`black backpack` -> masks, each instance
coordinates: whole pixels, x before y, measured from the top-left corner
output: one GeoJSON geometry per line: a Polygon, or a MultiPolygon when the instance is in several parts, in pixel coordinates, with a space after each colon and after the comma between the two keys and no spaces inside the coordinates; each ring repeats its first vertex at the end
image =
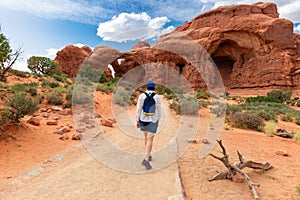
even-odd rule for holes
{"type": "Polygon", "coordinates": [[[144,101],[143,108],[143,113],[146,115],[151,116],[155,114],[155,102],[154,98],[153,98],[155,94],[154,92],[149,95],[149,94],[145,92],[144,95],[145,93],[146,97],[144,101]]]}

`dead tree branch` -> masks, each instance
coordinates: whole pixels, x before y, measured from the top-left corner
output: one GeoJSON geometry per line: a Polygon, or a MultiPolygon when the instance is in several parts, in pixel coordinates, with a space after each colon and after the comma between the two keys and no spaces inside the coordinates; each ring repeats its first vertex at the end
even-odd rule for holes
{"type": "Polygon", "coordinates": [[[228,171],[226,172],[218,172],[217,170],[217,174],[208,180],[210,181],[224,179],[228,179],[233,180],[233,176],[237,173],[241,174],[244,177],[248,184],[249,188],[251,191],[253,195],[255,200],[259,200],[259,197],[254,187],[254,186],[258,186],[259,188],[259,183],[254,183],[248,175],[248,174],[243,171],[244,168],[249,167],[247,168],[258,169],[267,170],[271,168],[272,168],[271,164],[267,162],[262,163],[256,162],[249,160],[244,159],[242,155],[238,150],[237,152],[239,160],[239,161],[233,164],[232,165],[229,161],[229,156],[226,152],[226,150],[224,146],[223,145],[221,140],[217,140],[218,143],[222,150],[223,157],[219,157],[213,154],[209,154],[216,159],[221,161],[226,167],[228,171]]]}

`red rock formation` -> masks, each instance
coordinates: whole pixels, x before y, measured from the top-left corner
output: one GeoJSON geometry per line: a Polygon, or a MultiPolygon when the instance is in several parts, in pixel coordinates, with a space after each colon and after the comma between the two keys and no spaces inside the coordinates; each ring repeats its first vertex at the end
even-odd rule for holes
{"type": "MultiPolygon", "coordinates": [[[[181,57],[180,49],[174,53],[163,50],[159,50],[159,48],[179,38],[173,36],[179,33],[188,36],[206,50],[217,66],[227,88],[245,88],[266,87],[289,88],[297,87],[300,83],[300,79],[299,34],[293,33],[293,23],[289,20],[278,18],[278,14],[276,4],[270,3],[258,3],[251,5],[236,5],[220,7],[216,9],[201,14],[192,20],[179,27],[172,33],[162,36],[157,43],[150,48],[135,49],[120,56],[124,61],[119,65],[116,61],[112,62],[117,76],[122,76],[128,71],[139,65],[144,65],[148,63],[160,63],[161,65],[152,71],[157,79],[167,65],[185,76],[194,88],[200,88],[205,87],[202,77],[209,77],[209,81],[216,84],[216,76],[207,69],[203,68],[200,75],[197,71],[190,60],[185,57],[181,57]]],[[[178,39],[178,48],[184,49],[185,43],[181,44],[178,39]]]]}
{"type": "Polygon", "coordinates": [[[81,48],[72,45],[68,45],[70,46],[67,46],[63,49],[61,51],[57,52],[56,59],[55,57],[54,62],[58,63],[59,67],[60,70],[64,73],[69,75],[73,77],[75,77],[80,66],[88,55],[92,52],[91,48],[86,46],[84,46],[81,48]]]}
{"type": "Polygon", "coordinates": [[[150,46],[151,45],[147,42],[145,41],[140,41],[132,47],[132,51],[133,50],[141,48],[149,48],[150,46]]]}
{"type": "MultiPolygon", "coordinates": [[[[96,47],[93,52],[85,59],[84,64],[90,64],[94,67],[104,69],[107,76],[111,76],[111,72],[106,66],[111,63],[115,71],[115,76],[124,76],[129,80],[135,80],[136,83],[144,84],[145,78],[152,79],[162,84],[174,84],[178,83],[178,79],[183,76],[190,84],[194,89],[204,88],[208,84],[219,84],[220,82],[217,77],[216,73],[213,73],[213,65],[203,52],[207,52],[216,65],[227,88],[255,88],[259,87],[282,88],[300,88],[300,35],[293,32],[293,23],[288,20],[279,18],[276,4],[272,3],[260,3],[262,2],[251,5],[240,5],[224,6],[201,14],[189,22],[184,23],[184,24],[171,33],[160,37],[157,43],[151,47],[144,42],[140,42],[134,46],[131,51],[124,53],[119,52],[118,50],[107,47],[96,47]],[[199,61],[194,59],[198,56],[202,57],[199,61]],[[192,40],[195,46],[189,46],[192,40]],[[194,50],[199,51],[199,56],[194,50]],[[186,36],[190,40],[185,40],[186,36]]],[[[69,64],[63,69],[71,69],[69,64]]],[[[70,74],[74,74],[77,68],[75,69],[70,74]]],[[[67,59],[75,56],[65,57],[67,59]]]]}
{"type": "Polygon", "coordinates": [[[187,35],[195,40],[207,50],[218,67],[219,70],[226,86],[232,88],[263,87],[270,87],[275,86],[285,88],[295,87],[299,85],[299,72],[295,73],[300,68],[299,63],[299,34],[293,34],[293,23],[288,20],[278,18],[277,8],[275,4],[271,3],[258,3],[251,5],[237,5],[222,7],[209,11],[198,16],[190,22],[187,22],[182,26],[175,30],[187,35]]]}

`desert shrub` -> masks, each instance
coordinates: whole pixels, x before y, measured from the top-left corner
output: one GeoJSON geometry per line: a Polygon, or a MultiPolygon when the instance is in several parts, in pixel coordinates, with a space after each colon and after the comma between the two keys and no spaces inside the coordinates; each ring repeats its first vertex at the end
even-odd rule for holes
{"type": "Polygon", "coordinates": [[[293,138],[295,140],[299,140],[300,138],[300,131],[299,131],[297,132],[296,132],[293,138]]]}
{"type": "Polygon", "coordinates": [[[274,116],[271,114],[263,110],[257,112],[258,116],[259,116],[265,120],[267,121],[272,120],[276,121],[276,116],[274,116]]]}
{"type": "Polygon", "coordinates": [[[252,130],[261,131],[261,130],[264,125],[263,120],[260,116],[250,113],[241,112],[237,112],[232,115],[231,114],[230,120],[234,125],[240,128],[247,128],[252,130]]]}
{"type": "Polygon", "coordinates": [[[172,93],[168,94],[169,93],[164,93],[164,95],[163,95],[166,99],[171,100],[172,99],[176,101],[178,100],[178,96],[177,98],[176,94],[172,93]]]}
{"type": "Polygon", "coordinates": [[[72,101],[68,101],[64,104],[64,108],[71,108],[72,106],[72,101]]]}
{"type": "Polygon", "coordinates": [[[237,112],[241,112],[242,111],[242,107],[238,105],[233,104],[233,105],[228,104],[227,107],[226,114],[233,114],[237,112]]]}
{"type": "Polygon", "coordinates": [[[296,124],[299,125],[300,125],[300,117],[296,117],[296,124]]]}
{"type": "Polygon", "coordinates": [[[227,105],[223,103],[219,102],[213,102],[212,113],[215,114],[219,115],[226,112],[227,110],[227,105]]]}
{"type": "Polygon", "coordinates": [[[26,84],[22,84],[18,83],[16,84],[15,84],[10,87],[10,90],[14,93],[22,92],[25,93],[27,89],[27,85],[26,84]]]}
{"type": "Polygon", "coordinates": [[[198,90],[197,92],[196,90],[196,98],[199,99],[209,99],[210,97],[210,93],[202,90],[198,90]]]}
{"type": "Polygon", "coordinates": [[[180,101],[180,113],[184,115],[197,115],[199,110],[199,105],[198,101],[194,98],[188,97],[190,98],[182,98],[180,101]]]}
{"type": "Polygon", "coordinates": [[[66,82],[67,78],[67,76],[61,73],[54,73],[56,74],[52,74],[51,77],[52,77],[57,81],[62,82],[66,82]]]}
{"type": "Polygon", "coordinates": [[[156,93],[160,95],[162,95],[166,93],[170,93],[171,92],[169,88],[161,86],[157,86],[155,90],[156,93]]]}
{"type": "Polygon", "coordinates": [[[9,85],[6,83],[0,82],[0,88],[7,89],[9,89],[9,85]]]}
{"type": "MultiPolygon", "coordinates": [[[[89,103],[93,101],[93,88],[87,86],[83,84],[77,84],[73,86],[72,99],[73,103],[76,104],[82,104],[89,103]]],[[[68,95],[68,92],[67,93],[68,95]]]]}
{"type": "Polygon", "coordinates": [[[77,73],[77,80],[85,80],[86,83],[90,81],[90,82],[97,83],[100,81],[100,78],[103,73],[104,72],[100,69],[93,68],[93,67],[89,65],[85,65],[80,68],[77,73]]]}
{"type": "Polygon", "coordinates": [[[103,84],[103,85],[98,84],[96,89],[97,91],[101,91],[107,94],[108,94],[114,91],[115,87],[112,85],[103,84]]]}
{"type": "Polygon", "coordinates": [[[199,106],[201,107],[205,107],[205,108],[209,106],[210,104],[211,106],[211,102],[210,101],[202,100],[197,101],[199,102],[199,106]]]}
{"type": "Polygon", "coordinates": [[[29,92],[31,96],[36,96],[37,94],[37,87],[29,87],[27,90],[28,94],[29,92]]]}
{"type": "Polygon", "coordinates": [[[10,69],[9,71],[17,76],[26,78],[30,76],[30,73],[28,72],[26,72],[14,69],[10,69]]]}
{"type": "Polygon", "coordinates": [[[297,187],[296,185],[296,190],[299,196],[300,194],[300,183],[297,187]]]}
{"type": "Polygon", "coordinates": [[[58,105],[62,105],[63,103],[63,99],[61,93],[60,93],[56,91],[53,92],[52,91],[49,95],[48,93],[47,99],[47,103],[49,104],[58,105]]]}
{"type": "Polygon", "coordinates": [[[131,99],[132,94],[131,92],[120,90],[118,90],[114,93],[113,98],[114,103],[124,107],[129,105],[131,102],[132,104],[131,99]]]}
{"type": "Polygon", "coordinates": [[[268,120],[270,121],[267,121],[264,128],[264,132],[267,134],[271,135],[275,133],[276,121],[272,120],[268,120]]]}
{"type": "Polygon", "coordinates": [[[118,82],[118,86],[121,86],[125,88],[125,90],[130,91],[134,90],[135,88],[135,87],[134,83],[132,83],[128,81],[122,81],[124,80],[118,82]]]}
{"type": "Polygon", "coordinates": [[[52,82],[44,80],[42,82],[42,87],[45,88],[50,88],[48,87],[52,88],[55,88],[60,86],[61,85],[57,82],[52,82]]]}
{"type": "Polygon", "coordinates": [[[284,102],[291,99],[292,93],[292,91],[288,90],[289,91],[279,90],[273,90],[267,93],[268,98],[269,97],[273,97],[272,98],[280,100],[282,102],[284,102]]]}
{"type": "Polygon", "coordinates": [[[246,98],[246,103],[259,102],[271,102],[279,103],[283,102],[281,101],[280,100],[273,97],[267,96],[259,96],[255,97],[250,97],[246,98]]]}
{"type": "Polygon", "coordinates": [[[287,122],[292,122],[292,119],[290,115],[286,114],[282,115],[281,116],[281,120],[287,122]]]}
{"type": "Polygon", "coordinates": [[[13,118],[17,121],[25,115],[29,114],[33,114],[38,108],[39,104],[39,102],[29,97],[26,97],[26,95],[20,93],[16,93],[18,94],[15,94],[11,97],[7,99],[6,104],[6,105],[10,107],[10,111],[12,112],[13,118]]]}
{"type": "Polygon", "coordinates": [[[174,110],[177,114],[180,114],[180,106],[178,102],[176,101],[174,101],[169,104],[169,108],[174,110]]]}
{"type": "Polygon", "coordinates": [[[298,108],[299,106],[300,108],[300,101],[298,100],[296,104],[298,108]]]}

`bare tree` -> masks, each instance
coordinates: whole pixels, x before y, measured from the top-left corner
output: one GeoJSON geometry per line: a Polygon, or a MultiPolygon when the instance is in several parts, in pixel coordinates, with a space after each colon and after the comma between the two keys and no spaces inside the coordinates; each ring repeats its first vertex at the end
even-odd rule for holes
{"type": "Polygon", "coordinates": [[[3,33],[1,33],[1,25],[0,27],[0,81],[5,82],[7,78],[7,73],[12,67],[18,59],[19,57],[22,53],[22,49],[20,46],[14,53],[10,46],[9,41],[3,33]]]}

